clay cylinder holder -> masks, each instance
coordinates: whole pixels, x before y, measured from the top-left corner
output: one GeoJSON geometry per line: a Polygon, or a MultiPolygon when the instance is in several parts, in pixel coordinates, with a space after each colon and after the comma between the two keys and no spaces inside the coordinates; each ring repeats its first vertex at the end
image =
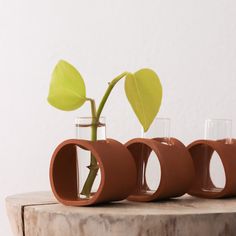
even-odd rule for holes
{"type": "Polygon", "coordinates": [[[145,202],[171,198],[172,197],[178,197],[186,193],[189,189],[192,183],[194,176],[194,169],[192,160],[190,155],[186,147],[178,140],[174,138],[170,138],[168,144],[166,143],[166,139],[162,138],[150,139],[136,138],[126,143],[126,146],[131,153],[135,161],[139,179],[143,176],[142,162],[147,162],[150,154],[153,150],[160,163],[161,175],[159,186],[157,189],[152,192],[146,191],[140,191],[140,179],[137,182],[136,188],[133,194],[127,198],[129,199],[127,200],[145,202]]]}
{"type": "Polygon", "coordinates": [[[85,140],[71,139],[63,142],[56,148],[53,154],[50,165],[50,181],[52,190],[58,201],[65,205],[80,206],[90,205],[112,201],[119,201],[128,197],[136,186],[137,174],[135,163],[130,153],[125,146],[117,141],[110,139],[99,141],[94,141],[94,142],[85,140]],[[91,151],[93,155],[96,159],[100,168],[101,174],[101,181],[97,192],[89,199],[82,199],[78,198],[77,187],[77,156],[76,147],[78,147],[91,151]]]}
{"type": "Polygon", "coordinates": [[[196,174],[193,184],[191,188],[188,193],[194,196],[206,198],[219,198],[236,196],[236,140],[234,139],[230,144],[226,144],[225,140],[220,140],[216,141],[210,140],[199,140],[195,141],[188,146],[188,149],[192,157],[196,174]],[[209,169],[211,159],[214,151],[216,151],[220,158],[224,168],[226,180],[224,188],[217,188],[213,183],[210,176],[209,169]]]}

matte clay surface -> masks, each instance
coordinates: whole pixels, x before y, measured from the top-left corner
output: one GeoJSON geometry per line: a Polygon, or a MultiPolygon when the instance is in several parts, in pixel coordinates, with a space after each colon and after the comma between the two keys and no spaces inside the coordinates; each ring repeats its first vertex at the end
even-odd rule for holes
{"type": "Polygon", "coordinates": [[[115,140],[109,139],[105,141],[94,141],[96,142],[74,139],[66,140],[57,147],[53,154],[50,166],[50,181],[53,193],[60,202],[66,205],[72,205],[76,206],[89,205],[113,201],[118,201],[127,198],[133,191],[135,187],[137,178],[137,172],[135,163],[130,153],[124,145],[115,140]],[[79,199],[77,195],[77,187],[76,154],[76,146],[86,149],[91,151],[93,155],[97,160],[100,167],[101,175],[101,182],[97,192],[89,199],[79,199]]]}
{"type": "MultiPolygon", "coordinates": [[[[174,197],[178,197],[184,194],[188,191],[191,186],[192,182],[194,178],[194,169],[192,160],[190,155],[186,148],[178,139],[172,138],[169,141],[169,145],[166,144],[166,140],[161,138],[157,139],[147,139],[137,138],[130,141],[126,143],[126,146],[132,154],[135,161],[138,172],[138,179],[135,192],[130,196],[129,196],[128,200],[135,201],[154,201],[174,197]],[[152,150],[155,153],[160,163],[161,171],[161,177],[159,186],[153,193],[147,192],[142,192],[141,189],[142,187],[146,188],[146,186],[140,186],[143,171],[142,167],[143,163],[146,163],[152,150]]],[[[144,185],[146,185],[146,181],[144,181],[144,185]]]]}
{"type": "Polygon", "coordinates": [[[188,147],[189,151],[192,157],[195,169],[196,175],[192,186],[188,193],[191,195],[200,197],[209,198],[216,198],[229,197],[236,196],[236,140],[234,139],[231,144],[225,144],[224,140],[217,141],[209,140],[198,140],[192,143],[188,147]],[[209,167],[211,158],[214,151],[217,152],[222,162],[224,168],[226,179],[226,183],[224,188],[217,188],[212,182],[209,171],[209,167]]]}

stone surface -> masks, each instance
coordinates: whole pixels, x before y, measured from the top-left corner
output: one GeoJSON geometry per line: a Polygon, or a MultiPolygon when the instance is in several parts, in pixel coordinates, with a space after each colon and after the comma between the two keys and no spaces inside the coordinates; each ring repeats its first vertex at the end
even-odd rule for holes
{"type": "Polygon", "coordinates": [[[185,196],[181,198],[172,200],[153,203],[136,203],[125,201],[91,207],[68,207],[57,203],[50,193],[41,192],[28,194],[12,196],[7,198],[7,206],[9,218],[15,235],[36,236],[119,236],[130,236],[159,235],[163,236],[168,235],[214,236],[227,236],[236,235],[236,199],[209,200],[185,196]]]}

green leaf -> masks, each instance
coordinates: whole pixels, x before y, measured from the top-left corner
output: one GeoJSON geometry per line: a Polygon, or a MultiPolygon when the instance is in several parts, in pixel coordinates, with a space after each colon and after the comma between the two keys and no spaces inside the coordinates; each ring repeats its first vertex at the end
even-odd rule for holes
{"type": "Polygon", "coordinates": [[[149,129],[150,126],[158,112],[161,104],[162,98],[162,87],[159,78],[155,72],[150,69],[142,69],[133,74],[129,73],[126,77],[125,82],[125,92],[130,104],[133,109],[145,132],[149,129]]]}
{"type": "Polygon", "coordinates": [[[83,78],[74,66],[63,60],[60,60],[55,67],[53,71],[49,90],[48,101],[51,105],[61,110],[68,111],[74,110],[82,106],[86,100],[86,90],[83,78]]]}

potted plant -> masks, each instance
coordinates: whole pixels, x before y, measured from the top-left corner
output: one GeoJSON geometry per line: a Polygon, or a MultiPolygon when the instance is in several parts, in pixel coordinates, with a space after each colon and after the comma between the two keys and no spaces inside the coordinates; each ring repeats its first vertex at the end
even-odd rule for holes
{"type": "MultiPolygon", "coordinates": [[[[143,127],[144,131],[147,131],[158,112],[161,104],[162,96],[162,87],[157,74],[152,70],[147,68],[141,69],[134,73],[128,72],[123,72],[108,83],[108,86],[97,108],[94,98],[88,98],[86,95],[86,87],[82,76],[76,68],[64,60],[60,60],[55,67],[53,71],[49,90],[48,101],[54,107],[64,111],[70,111],[78,109],[87,102],[89,102],[91,107],[91,141],[97,141],[97,132],[100,122],[100,118],[104,107],[108,98],[114,87],[120,80],[125,79],[125,94],[131,106],[139,121],[143,127]]],[[[90,163],[88,167],[89,173],[79,193],[87,198],[91,198],[91,192],[93,184],[99,170],[99,167],[96,158],[91,154],[90,163]]]]}

